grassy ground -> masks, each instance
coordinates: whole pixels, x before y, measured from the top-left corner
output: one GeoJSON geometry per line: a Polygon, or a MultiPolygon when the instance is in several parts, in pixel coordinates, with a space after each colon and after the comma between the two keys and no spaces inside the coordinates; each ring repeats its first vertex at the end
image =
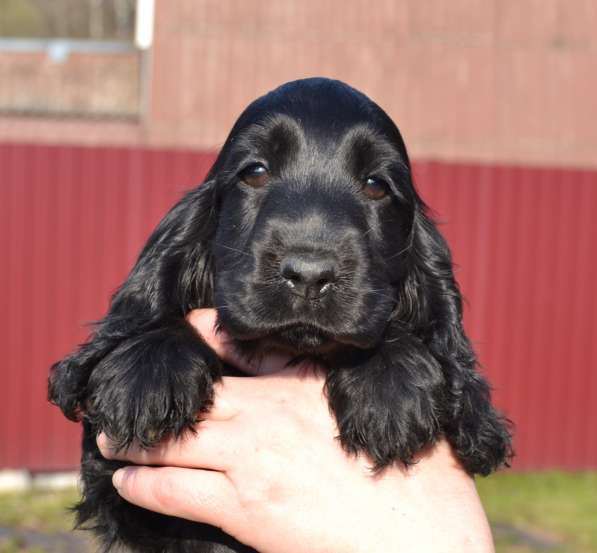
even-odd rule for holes
{"type": "Polygon", "coordinates": [[[78,494],[76,489],[64,491],[39,491],[16,494],[0,494],[0,553],[85,553],[93,550],[87,537],[72,532],[74,518],[68,508],[77,502],[78,494]]]}
{"type": "MultiPolygon", "coordinates": [[[[527,474],[505,473],[477,481],[480,494],[494,530],[498,553],[597,553],[597,472],[575,474],[554,472],[527,474]]],[[[0,553],[63,553],[67,552],[82,553],[82,542],[66,543],[72,524],[72,516],[66,509],[78,500],[76,490],[63,492],[33,492],[25,494],[0,494],[0,553]]]]}
{"type": "Polygon", "coordinates": [[[73,523],[73,517],[67,508],[77,502],[78,494],[76,489],[64,491],[39,491],[20,494],[0,494],[0,527],[27,528],[51,532],[71,530],[73,523]]]}
{"type": "Polygon", "coordinates": [[[532,551],[549,551],[567,553],[597,553],[597,472],[574,473],[547,472],[529,474],[503,473],[484,479],[478,479],[477,483],[485,508],[495,530],[497,544],[499,553],[524,553],[532,551]]]}

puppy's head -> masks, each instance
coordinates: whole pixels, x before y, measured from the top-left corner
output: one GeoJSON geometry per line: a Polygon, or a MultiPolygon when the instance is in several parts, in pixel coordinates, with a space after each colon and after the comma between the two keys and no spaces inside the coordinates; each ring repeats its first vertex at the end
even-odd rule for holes
{"type": "Polygon", "coordinates": [[[238,119],[210,175],[216,182],[221,210],[212,250],[215,273],[214,299],[220,323],[237,340],[267,348],[281,349],[297,354],[323,354],[341,347],[372,348],[380,339],[398,300],[398,283],[404,280],[407,269],[406,255],[411,242],[415,211],[420,201],[412,185],[408,157],[399,131],[383,110],[359,92],[340,82],[324,79],[309,79],[288,83],[252,103],[238,119]]]}

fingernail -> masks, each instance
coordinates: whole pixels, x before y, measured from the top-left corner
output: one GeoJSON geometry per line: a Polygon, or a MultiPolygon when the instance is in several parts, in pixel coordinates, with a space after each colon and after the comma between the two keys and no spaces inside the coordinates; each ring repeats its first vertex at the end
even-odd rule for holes
{"type": "Polygon", "coordinates": [[[113,475],[112,480],[113,484],[116,489],[120,489],[122,485],[125,475],[125,469],[118,469],[113,475]]]}

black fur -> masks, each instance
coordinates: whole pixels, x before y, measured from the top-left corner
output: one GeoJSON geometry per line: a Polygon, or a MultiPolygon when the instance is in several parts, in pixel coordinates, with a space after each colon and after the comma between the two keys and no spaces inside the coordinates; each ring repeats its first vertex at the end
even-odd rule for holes
{"type": "Polygon", "coordinates": [[[194,307],[217,307],[219,324],[231,334],[242,351],[255,355],[279,349],[298,357],[313,357],[327,370],[326,393],[338,423],[342,445],[349,453],[367,452],[378,471],[395,462],[410,464],[417,453],[445,435],[468,472],[486,475],[507,461],[511,453],[508,423],[492,408],[488,384],[476,370],[476,359],[462,326],[461,296],[454,278],[449,250],[414,187],[407,153],[398,129],[380,107],[344,83],[325,79],[309,79],[288,83],[252,103],[238,119],[204,184],[189,193],[169,212],[151,236],[131,274],[113,298],[111,308],[88,343],[52,368],[48,396],[71,420],[84,420],[82,475],[84,488],[78,511],[79,524],[95,527],[105,546],[122,545],[139,552],[192,552],[246,551],[245,547],[213,528],[147,512],[122,501],[111,486],[111,475],[119,463],[103,460],[94,441],[97,434],[104,430],[122,449],[137,441],[147,448],[169,434],[182,435],[212,403],[213,385],[227,370],[183,318],[194,307]]]}

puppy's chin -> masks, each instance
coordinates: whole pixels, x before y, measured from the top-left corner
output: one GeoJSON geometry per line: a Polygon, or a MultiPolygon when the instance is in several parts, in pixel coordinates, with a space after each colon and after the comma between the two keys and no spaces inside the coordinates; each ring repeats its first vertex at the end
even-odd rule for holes
{"type": "Polygon", "coordinates": [[[264,346],[283,351],[295,355],[319,355],[333,352],[337,350],[341,345],[325,332],[313,326],[305,324],[296,324],[291,326],[285,327],[269,335],[263,340],[264,346]]]}
{"type": "Polygon", "coordinates": [[[262,320],[258,324],[252,324],[255,319],[236,316],[227,310],[218,310],[217,327],[227,333],[236,344],[239,350],[249,356],[266,354],[270,352],[278,352],[287,354],[293,357],[313,357],[322,360],[332,360],[338,356],[357,351],[366,351],[374,348],[381,338],[382,334],[356,333],[339,334],[333,330],[302,320],[298,320],[281,323],[268,323],[262,320]]]}
{"type": "Polygon", "coordinates": [[[346,346],[335,340],[330,335],[314,326],[306,324],[295,324],[271,330],[262,336],[234,336],[234,333],[230,333],[240,350],[249,356],[262,355],[273,352],[283,353],[295,357],[309,357],[322,358],[339,350],[346,346]]]}

